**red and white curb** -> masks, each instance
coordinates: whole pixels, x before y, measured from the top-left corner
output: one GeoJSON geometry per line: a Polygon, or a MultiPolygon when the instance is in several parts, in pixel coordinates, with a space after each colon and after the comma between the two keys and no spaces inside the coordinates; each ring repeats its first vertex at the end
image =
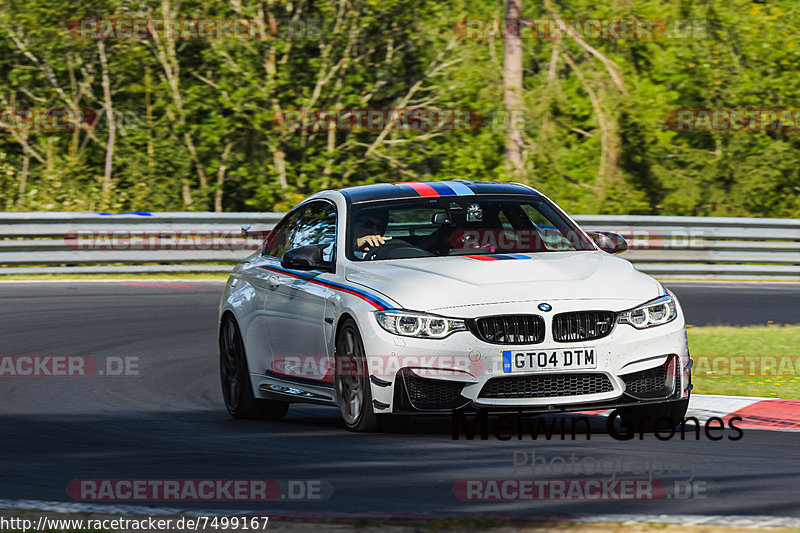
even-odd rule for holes
{"type": "MultiPolygon", "coordinates": [[[[726,424],[732,417],[742,417],[741,421],[736,423],[737,428],[748,429],[756,429],[778,431],[800,431],[800,400],[781,399],[757,397],[711,395],[700,395],[696,394],[691,396],[688,410],[685,416],[695,418],[702,423],[714,417],[721,418],[726,424]]],[[[604,411],[586,411],[577,414],[608,416],[613,410],[604,411]]]]}
{"type": "Polygon", "coordinates": [[[744,429],[756,429],[786,431],[800,431],[800,400],[793,400],[757,397],[724,396],[712,395],[693,395],[690,400],[689,408],[686,416],[693,416],[702,422],[713,417],[722,418],[726,423],[730,418],[738,417],[743,419],[735,425],[744,429]]]}

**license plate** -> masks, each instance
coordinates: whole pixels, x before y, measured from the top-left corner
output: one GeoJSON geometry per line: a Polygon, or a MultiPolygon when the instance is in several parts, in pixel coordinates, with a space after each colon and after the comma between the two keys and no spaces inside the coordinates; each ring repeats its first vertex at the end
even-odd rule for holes
{"type": "Polygon", "coordinates": [[[576,369],[595,369],[597,365],[596,351],[595,347],[581,347],[583,348],[559,349],[544,349],[528,351],[502,351],[503,373],[576,369]]]}

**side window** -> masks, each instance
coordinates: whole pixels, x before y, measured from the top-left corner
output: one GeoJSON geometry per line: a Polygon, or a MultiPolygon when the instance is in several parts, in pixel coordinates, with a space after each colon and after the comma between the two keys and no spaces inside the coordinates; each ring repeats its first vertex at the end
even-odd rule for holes
{"type": "Polygon", "coordinates": [[[523,210],[534,224],[536,226],[539,228],[556,229],[552,222],[543,214],[533,206],[529,204],[522,204],[521,206],[523,210]]]}
{"type": "Polygon", "coordinates": [[[282,220],[281,220],[268,237],[264,247],[263,254],[280,259],[286,251],[292,248],[292,243],[291,238],[303,209],[299,209],[282,220]]]}
{"type": "Polygon", "coordinates": [[[548,250],[555,251],[576,250],[575,244],[571,242],[563,232],[557,228],[554,224],[545,214],[547,213],[556,218],[548,206],[541,204],[536,207],[528,204],[523,204],[522,209],[528,216],[538,230],[543,241],[548,250]],[[545,210],[543,214],[538,208],[545,210]]]}
{"type": "Polygon", "coordinates": [[[317,201],[308,205],[304,211],[302,216],[297,224],[297,228],[292,238],[291,248],[309,245],[330,244],[323,252],[323,259],[327,261],[332,260],[336,231],[337,220],[335,207],[330,203],[323,201],[317,201]]]}
{"type": "Polygon", "coordinates": [[[500,222],[503,229],[513,229],[513,226],[506,215],[502,210],[498,214],[498,219],[500,222]]]}

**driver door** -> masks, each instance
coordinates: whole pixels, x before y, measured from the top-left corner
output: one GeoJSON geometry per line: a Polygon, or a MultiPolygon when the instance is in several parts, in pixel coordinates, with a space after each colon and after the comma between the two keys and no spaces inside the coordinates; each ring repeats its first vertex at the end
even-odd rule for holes
{"type": "MultiPolygon", "coordinates": [[[[327,304],[334,291],[319,282],[324,278],[330,278],[330,274],[319,270],[295,271],[281,267],[276,257],[271,279],[272,285],[271,293],[268,298],[266,311],[270,325],[272,358],[268,366],[268,372],[292,379],[308,380],[322,384],[330,377],[331,359],[326,338],[331,338],[332,332],[327,331],[334,326],[325,321],[327,304]]],[[[309,203],[300,215],[291,238],[290,249],[308,245],[330,244],[323,254],[323,260],[334,262],[337,215],[335,206],[327,201],[321,200],[309,203]]]]}

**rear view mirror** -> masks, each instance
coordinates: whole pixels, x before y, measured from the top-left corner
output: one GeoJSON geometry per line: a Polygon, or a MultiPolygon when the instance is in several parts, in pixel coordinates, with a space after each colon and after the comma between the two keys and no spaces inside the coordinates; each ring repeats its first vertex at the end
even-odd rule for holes
{"type": "Polygon", "coordinates": [[[432,217],[432,223],[438,225],[449,224],[453,222],[447,212],[435,212],[432,217]]]}
{"type": "Polygon", "coordinates": [[[606,252],[614,254],[623,252],[628,249],[627,243],[621,235],[611,232],[591,231],[587,234],[592,238],[599,248],[606,252]]]}

